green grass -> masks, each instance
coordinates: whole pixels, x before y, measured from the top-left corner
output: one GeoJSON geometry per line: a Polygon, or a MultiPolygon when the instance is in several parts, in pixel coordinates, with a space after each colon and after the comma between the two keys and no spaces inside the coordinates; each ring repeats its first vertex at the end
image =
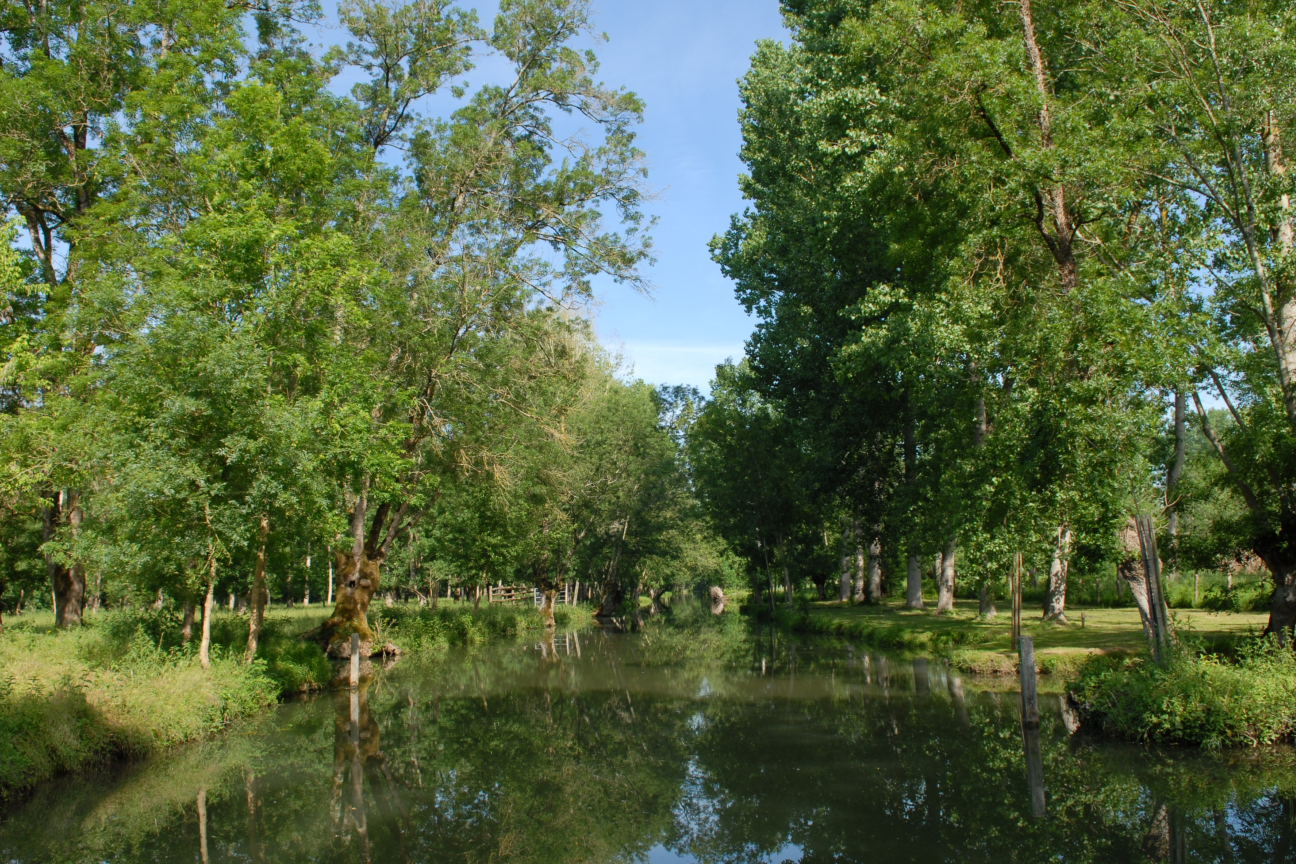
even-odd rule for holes
{"type": "MultiPolygon", "coordinates": [[[[901,600],[890,598],[879,606],[816,602],[792,612],[780,605],[779,622],[795,631],[835,636],[885,650],[946,656],[954,667],[972,674],[1016,674],[1016,653],[1010,643],[1011,621],[1006,609],[989,621],[979,619],[976,601],[957,600],[953,614],[937,616],[931,611],[933,603],[923,610],[904,610],[901,600]]],[[[1138,654],[1147,648],[1136,608],[1074,607],[1068,609],[1069,624],[1043,622],[1036,607],[1023,610],[1023,634],[1033,636],[1039,666],[1044,673],[1073,673],[1093,654],[1138,654]]],[[[1178,630],[1208,644],[1219,644],[1262,631],[1268,619],[1265,613],[1220,613],[1202,610],[1174,610],[1178,630]]]]}
{"type": "Polygon", "coordinates": [[[0,799],[10,798],[46,778],[114,757],[147,755],[213,734],[238,720],[261,712],[274,703],[282,690],[261,661],[246,666],[238,656],[218,646],[210,670],[202,670],[192,652],[167,647],[165,638],[154,641],[145,622],[133,622],[129,615],[103,614],[89,626],[61,632],[35,626],[31,621],[8,622],[0,644],[0,799]]]}

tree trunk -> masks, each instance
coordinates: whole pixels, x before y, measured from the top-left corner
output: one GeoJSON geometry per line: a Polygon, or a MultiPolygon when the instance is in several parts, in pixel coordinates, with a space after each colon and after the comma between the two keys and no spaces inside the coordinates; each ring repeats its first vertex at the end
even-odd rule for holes
{"type": "Polygon", "coordinates": [[[867,570],[866,589],[868,602],[872,604],[880,604],[882,599],[882,584],[881,561],[882,551],[880,537],[880,529],[878,529],[868,548],[867,557],[867,570]]]}
{"type": "Polygon", "coordinates": [[[911,553],[907,558],[906,609],[923,609],[924,605],[922,597],[922,577],[920,556],[911,553]]]}
{"type": "Polygon", "coordinates": [[[843,519],[842,545],[840,563],[839,602],[845,603],[849,599],[850,593],[850,569],[849,565],[853,534],[851,520],[843,519]]]}
{"type": "Polygon", "coordinates": [[[1293,631],[1296,626],[1296,562],[1280,555],[1274,550],[1266,548],[1265,553],[1261,555],[1273,577],[1275,585],[1270,605],[1270,617],[1264,632],[1266,635],[1273,634],[1278,638],[1280,644],[1291,644],[1293,631]]]}
{"type": "Polygon", "coordinates": [[[859,528],[858,519],[855,523],[855,547],[853,551],[853,598],[856,603],[863,603],[866,599],[866,560],[867,554],[859,528]]]}
{"type": "Polygon", "coordinates": [[[201,667],[206,670],[210,665],[211,623],[214,605],[215,563],[213,559],[211,571],[211,578],[208,584],[203,605],[203,613],[199,657],[201,667]]]}
{"type": "Polygon", "coordinates": [[[1121,531],[1120,540],[1124,555],[1117,565],[1118,579],[1128,587],[1139,613],[1145,637],[1150,649],[1155,651],[1156,637],[1153,621],[1152,599],[1149,595],[1138,534],[1132,517],[1121,531]]]}
{"type": "MultiPolygon", "coordinates": [[[[79,563],[67,568],[47,551],[45,558],[53,595],[56,626],[63,628],[79,625],[82,621],[85,592],[84,571],[79,563]]],[[[52,496],[51,504],[44,509],[44,542],[53,540],[61,523],[67,517],[74,541],[79,531],[83,516],[83,512],[79,505],[77,492],[61,491],[52,496]]]]}
{"type": "Polygon", "coordinates": [[[1051,563],[1044,606],[1044,618],[1066,624],[1065,610],[1069,562],[1069,550],[1072,536],[1068,525],[1058,527],[1054,555],[1051,563]]]}
{"type": "Polygon", "coordinates": [[[183,621],[181,630],[182,640],[182,644],[187,644],[192,638],[193,627],[195,616],[196,605],[192,597],[185,599],[183,610],[183,621]]]}
{"type": "Polygon", "coordinates": [[[989,620],[997,617],[997,610],[990,592],[988,583],[983,582],[980,587],[979,592],[979,615],[982,619],[989,620]]]}
{"type": "Polygon", "coordinates": [[[939,615],[954,612],[955,573],[956,539],[952,537],[948,541],[944,553],[937,558],[938,570],[937,574],[938,590],[938,600],[935,613],[939,615]]]}
{"type": "Polygon", "coordinates": [[[552,630],[556,628],[556,622],[554,612],[555,600],[557,593],[556,588],[550,587],[543,590],[542,603],[540,610],[540,614],[545,628],[552,630]]]}
{"type": "Polygon", "coordinates": [[[785,599],[786,605],[791,609],[794,605],[794,597],[790,575],[790,569],[786,563],[782,567],[783,571],[785,594],[785,599]]]}
{"type": "Polygon", "coordinates": [[[244,658],[246,663],[251,663],[257,651],[259,636],[262,626],[267,595],[265,580],[265,558],[268,533],[268,516],[263,514],[259,518],[259,538],[255,562],[250,602],[251,608],[247,645],[244,658]]]}
{"type": "Polygon", "coordinates": [[[1166,484],[1166,495],[1167,529],[1171,544],[1172,572],[1177,578],[1178,572],[1178,487],[1184,468],[1186,457],[1186,424],[1185,397],[1183,389],[1179,388],[1175,391],[1174,406],[1174,427],[1175,447],[1172,461],[1167,471],[1166,484]]]}

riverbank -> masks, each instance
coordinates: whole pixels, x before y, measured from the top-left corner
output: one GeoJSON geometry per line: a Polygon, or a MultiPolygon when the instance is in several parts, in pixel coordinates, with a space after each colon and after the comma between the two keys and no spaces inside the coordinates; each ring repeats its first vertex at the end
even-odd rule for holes
{"type": "MultiPolygon", "coordinates": [[[[8,618],[0,642],[0,803],[14,798],[44,779],[112,759],[144,757],[219,733],[235,723],[262,713],[286,697],[328,686],[334,668],[317,646],[298,637],[327,619],[328,609],[317,607],[272,610],[267,615],[253,664],[242,662],[247,632],[247,616],[221,612],[213,617],[211,666],[202,670],[197,657],[197,639],[182,641],[180,615],[170,610],[114,611],[88,616],[85,627],[57,631],[48,612],[8,618]]],[[[372,609],[370,618],[376,630],[412,658],[432,659],[449,647],[515,639],[543,624],[533,607],[473,606],[469,603],[442,602],[437,610],[401,605],[372,609]]],[[[559,626],[567,629],[587,627],[592,616],[580,606],[556,609],[559,626]]]]}
{"type": "MultiPolygon", "coordinates": [[[[1176,611],[1178,645],[1172,658],[1160,665],[1150,660],[1137,609],[1079,606],[1068,611],[1068,623],[1049,623],[1031,614],[1023,619],[1023,634],[1033,636],[1041,689],[1066,694],[1079,713],[1083,727],[1100,735],[1144,743],[1198,746],[1211,749],[1266,746],[1296,737],[1296,653],[1260,636],[1268,618],[1263,612],[1176,611]]],[[[777,613],[780,624],[796,632],[833,636],[885,650],[946,658],[951,668],[965,674],[1017,676],[1018,656],[1010,644],[1010,619],[1004,614],[988,621],[978,618],[976,602],[958,601],[954,614],[937,616],[929,610],[906,610],[897,600],[877,606],[818,603],[777,613]]]]}
{"type": "MultiPolygon", "coordinates": [[[[839,637],[879,649],[946,658],[954,668],[967,674],[1016,675],[1017,658],[1010,639],[1011,619],[1005,612],[989,620],[980,619],[976,601],[956,600],[954,613],[938,616],[930,609],[908,611],[898,599],[890,599],[879,605],[850,605],[833,602],[815,602],[794,611],[779,606],[778,623],[796,632],[839,637]]],[[[1146,642],[1136,608],[1072,607],[1066,624],[1043,621],[1033,609],[1023,614],[1023,634],[1034,637],[1037,663],[1042,674],[1072,676],[1094,655],[1130,657],[1146,651],[1146,642]]],[[[1262,612],[1177,611],[1177,630],[1204,645],[1221,645],[1262,631],[1268,619],[1262,612]]]]}

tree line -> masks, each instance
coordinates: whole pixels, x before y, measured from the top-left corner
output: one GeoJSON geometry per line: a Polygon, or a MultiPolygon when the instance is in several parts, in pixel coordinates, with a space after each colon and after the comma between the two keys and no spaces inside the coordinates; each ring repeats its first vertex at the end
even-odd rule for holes
{"type": "Polygon", "coordinates": [[[320,636],[334,647],[352,632],[371,638],[365,613],[380,585],[423,596],[505,580],[536,584],[550,612],[557,588],[576,577],[592,583],[610,611],[639,588],[733,565],[699,517],[669,420],[669,396],[626,378],[592,337],[584,313],[598,278],[644,291],[651,245],[642,208],[648,181],[634,131],[644,108],[635,94],[599,83],[588,0],[504,0],[490,24],[443,0],[349,0],[337,8],[346,43],[322,52],[309,45],[301,26],[322,20],[313,2],[190,0],[162,5],[116,0],[9,4],[0,36],[0,188],[10,220],[0,252],[0,535],[0,599],[51,599],[59,626],[78,624],[88,604],[173,601],[184,609],[186,637],[201,619],[204,658],[214,604],[241,597],[250,611],[247,657],[252,657],[268,599],[334,599],[336,609],[320,636]]]}
{"type": "Polygon", "coordinates": [[[938,613],[951,610],[957,578],[980,593],[982,614],[992,614],[1016,555],[1047,584],[1043,615],[1064,620],[1070,568],[1107,569],[1128,577],[1142,551],[1131,527],[1136,516],[1152,515],[1167,567],[1212,566],[1239,549],[1258,557],[1273,579],[1268,631],[1284,639],[1296,622],[1296,293],[1292,185],[1282,138],[1293,126],[1296,11],[1287,3],[1162,0],[995,2],[784,0],[788,42],[761,42],[741,83],[745,210],[712,243],[711,252],[758,323],[742,363],[719,369],[714,397],[699,409],[687,448],[700,493],[721,532],[757,565],[756,586],[773,597],[776,581],[826,577],[840,554],[840,599],[880,600],[884,578],[905,582],[907,606],[922,607],[922,571],[934,560],[938,613]]]}

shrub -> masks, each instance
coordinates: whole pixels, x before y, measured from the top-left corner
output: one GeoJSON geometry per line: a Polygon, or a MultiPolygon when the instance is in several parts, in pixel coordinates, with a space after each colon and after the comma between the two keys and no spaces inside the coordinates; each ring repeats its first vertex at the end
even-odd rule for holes
{"type": "Polygon", "coordinates": [[[1090,658],[1068,690],[1079,707],[1084,724],[1113,735],[1137,741],[1197,745],[1212,748],[1267,745],[1291,738],[1296,729],[1296,653],[1278,646],[1272,639],[1256,639],[1241,646],[1235,659],[1183,648],[1170,662],[1162,666],[1145,659],[1090,658]]]}

